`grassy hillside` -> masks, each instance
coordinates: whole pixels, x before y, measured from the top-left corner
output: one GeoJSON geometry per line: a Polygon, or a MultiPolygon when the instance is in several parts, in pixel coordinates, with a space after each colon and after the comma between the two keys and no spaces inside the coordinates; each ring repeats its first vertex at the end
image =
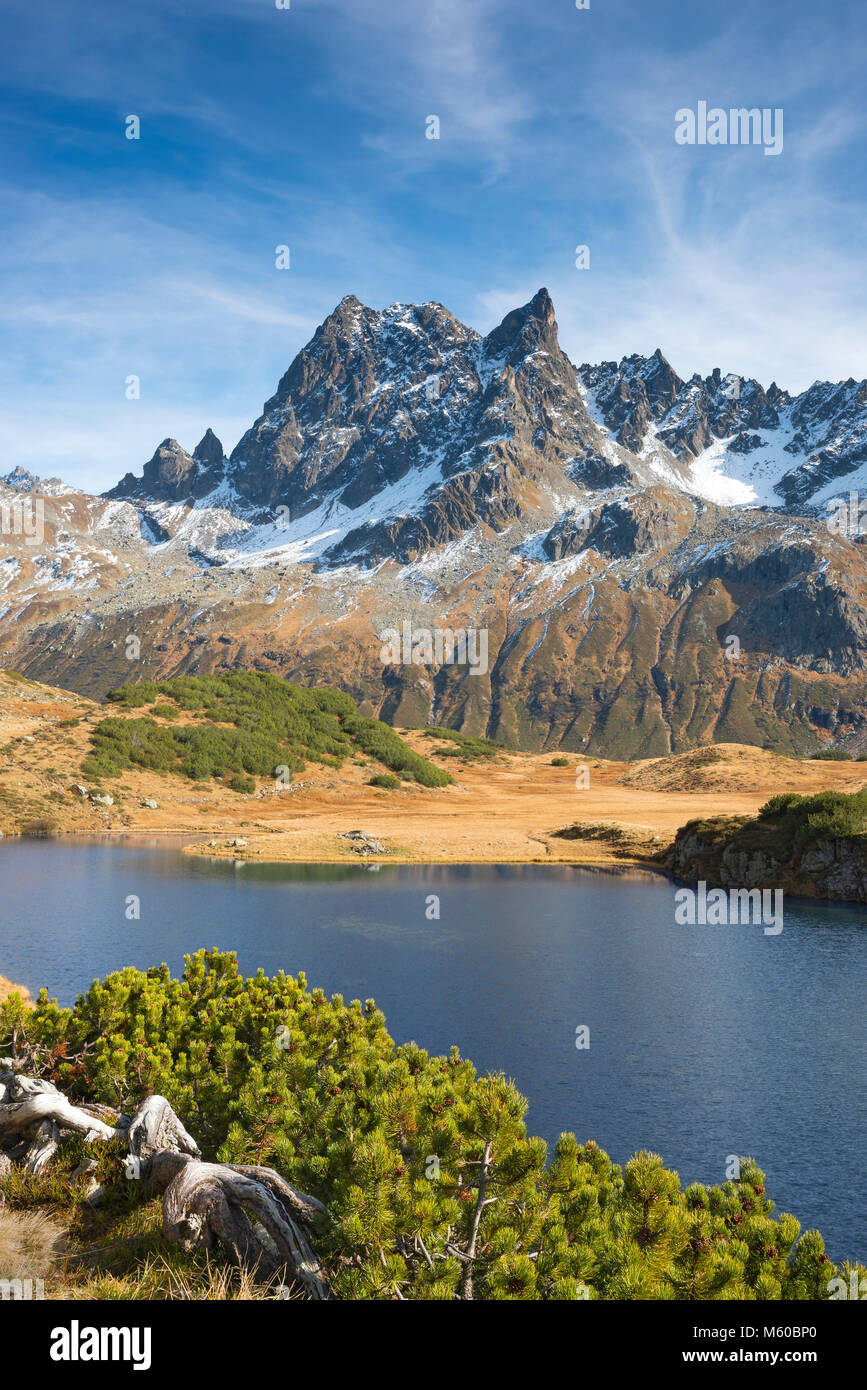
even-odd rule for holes
{"type": "Polygon", "coordinates": [[[346,757],[366,755],[402,778],[427,787],[443,787],[452,781],[449,774],[412,750],[390,727],[375,719],[360,716],[351,697],[337,690],[295,686],[270,673],[237,671],[218,676],[180,677],[158,683],[146,681],[112,690],[107,699],[125,711],[143,709],[142,718],[109,717],[96,724],[91,737],[92,749],[81,768],[89,778],[116,777],[122,770],[135,767],[183,775],[195,781],[222,780],[239,792],[253,791],[253,777],[280,778],[284,783],[312,761],[338,768],[346,757]]]}

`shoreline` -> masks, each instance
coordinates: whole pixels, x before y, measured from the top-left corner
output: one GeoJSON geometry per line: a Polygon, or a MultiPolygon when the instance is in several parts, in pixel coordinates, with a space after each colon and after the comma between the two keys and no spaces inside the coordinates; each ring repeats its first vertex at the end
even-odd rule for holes
{"type": "Polygon", "coordinates": [[[289,784],[259,777],[252,791],[238,791],[216,778],[201,781],[132,765],[94,785],[81,770],[91,750],[93,726],[105,716],[105,707],[70,693],[32,683],[24,685],[0,673],[5,744],[0,742],[0,849],[12,839],[51,839],[60,844],[103,844],[175,847],[193,858],[269,863],[397,865],[575,865],[668,874],[663,862],[682,828],[691,821],[755,816],[768,799],[782,792],[860,791],[867,785],[867,766],[784,756],[751,745],[723,743],[627,762],[586,755],[501,749],[491,756],[462,757],[455,749],[431,749],[430,729],[396,729],[413,753],[446,763],[453,780],[445,787],[426,788],[408,779],[384,789],[371,777],[379,765],[368,756],[347,758],[334,767],[312,760],[289,784]]]}
{"type": "MultiPolygon", "coordinates": [[[[500,865],[573,865],[577,867],[639,868],[669,876],[653,854],[624,848],[616,838],[632,829],[623,822],[611,822],[604,828],[610,830],[612,838],[562,839],[553,833],[527,834],[525,847],[513,847],[513,842],[491,842],[483,849],[480,843],[455,848],[455,852],[431,852],[420,846],[389,846],[381,851],[358,852],[349,845],[328,843],[347,835],[347,831],[300,833],[273,828],[229,833],[222,826],[215,845],[215,832],[173,828],[113,827],[102,830],[65,829],[42,835],[5,833],[0,843],[0,853],[4,843],[134,843],[159,838],[177,842],[181,852],[192,857],[279,863],[419,866],[450,865],[470,867],[477,864],[500,865]],[[231,840],[244,840],[246,844],[233,844],[231,840]]],[[[380,835],[374,830],[368,838],[378,840],[380,835]]],[[[383,838],[391,839],[389,832],[382,832],[383,838]]],[[[375,818],[368,815],[365,819],[372,824],[375,818]]]]}
{"type": "MultiPolygon", "coordinates": [[[[0,840],[0,851],[8,843],[125,844],[142,847],[175,848],[192,858],[235,863],[270,865],[342,866],[375,869],[394,867],[513,867],[530,866],[571,867],[616,872],[639,870],[684,887],[695,887],[701,878],[682,875],[660,862],[660,852],[675,843],[670,833],[656,836],[651,850],[648,835],[635,835],[635,827],[623,822],[588,825],[592,835],[564,839],[552,833],[538,832],[525,838],[537,848],[516,849],[503,842],[456,847],[454,852],[433,852],[421,846],[390,846],[377,850],[359,850],[357,841],[346,843],[350,832],[300,834],[273,827],[229,836],[223,827],[215,844],[213,832],[174,828],[113,827],[100,830],[65,829],[46,835],[5,834],[0,840]],[[627,849],[621,842],[623,836],[633,837],[640,842],[627,849]],[[147,845],[157,839],[169,842],[161,846],[147,845]]],[[[790,892],[785,896],[793,902],[864,910],[864,900],[790,892]]],[[[0,974],[0,1003],[14,989],[27,993],[26,987],[15,985],[0,974]]],[[[375,831],[361,840],[380,840],[375,831]]]]}

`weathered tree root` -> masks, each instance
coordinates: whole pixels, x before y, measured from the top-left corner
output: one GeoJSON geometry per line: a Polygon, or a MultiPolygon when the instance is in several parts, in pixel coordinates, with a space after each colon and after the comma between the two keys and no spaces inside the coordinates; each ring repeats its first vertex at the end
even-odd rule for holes
{"type": "Polygon", "coordinates": [[[128,1137],[130,1153],[141,1160],[148,1161],[162,1151],[178,1152],[197,1159],[201,1158],[201,1152],[178,1118],[166,1099],[157,1095],[151,1095],[145,1099],[128,1126],[128,1137]]]}
{"type": "MultiPolygon", "coordinates": [[[[264,1167],[203,1162],[199,1148],[164,1097],[149,1096],[132,1118],[118,1115],[113,1126],[100,1117],[113,1115],[106,1107],[74,1107],[51,1082],[21,1076],[11,1070],[0,1071],[0,1174],[15,1161],[22,1161],[28,1172],[41,1172],[52,1160],[62,1129],[84,1134],[87,1143],[125,1136],[136,1176],[163,1193],[163,1230],[168,1241],[189,1252],[221,1246],[236,1263],[269,1276],[283,1270],[301,1282],[312,1299],[327,1300],[334,1298],[305,1230],[325,1209],[317,1199],[294,1190],[276,1171],[264,1167]]],[[[92,1178],[88,1201],[99,1200],[102,1190],[92,1178]]],[[[85,1173],[90,1163],[75,1171],[85,1173]]]]}
{"type": "Polygon", "coordinates": [[[189,1251],[221,1244],[238,1264],[256,1268],[269,1275],[285,1267],[293,1271],[313,1299],[327,1299],[331,1297],[321,1266],[300,1223],[309,1224],[324,1208],[315,1199],[296,1192],[275,1172],[267,1168],[208,1163],[164,1150],[150,1160],[149,1179],[163,1190],[163,1229],[168,1240],[189,1251]]]}

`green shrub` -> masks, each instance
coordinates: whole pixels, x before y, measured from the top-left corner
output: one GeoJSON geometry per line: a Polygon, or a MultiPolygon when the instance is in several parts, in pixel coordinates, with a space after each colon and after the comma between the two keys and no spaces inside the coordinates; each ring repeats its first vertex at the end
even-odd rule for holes
{"type": "Polygon", "coordinates": [[[91,732],[91,752],[81,767],[89,777],[114,777],[123,769],[136,766],[184,775],[198,782],[213,778],[275,776],[277,767],[287,767],[290,773],[304,771],[308,759],[338,769],[345,757],[361,752],[427,787],[448,785],[450,775],[410,749],[388,725],[358,716],[353,700],[343,692],[327,689],[309,689],[291,684],[270,673],[234,671],[220,676],[186,677],[122,687],[109,693],[111,703],[131,710],[150,704],[150,715],[133,719],[111,716],[100,721],[91,732]],[[185,710],[200,718],[179,727],[165,727],[151,717],[156,710],[162,721],[185,710]],[[173,703],[154,704],[158,694],[173,703]]]}
{"type": "Polygon", "coordinates": [[[486,738],[466,735],[459,731],[443,727],[425,730],[423,736],[454,743],[458,746],[453,750],[436,749],[436,757],[457,756],[468,762],[480,759],[494,759],[503,749],[504,745],[486,738]]]}
{"type": "MultiPolygon", "coordinates": [[[[0,1007],[0,1056],[12,1053],[12,1039],[29,1073],[50,1077],[73,1102],[102,1102],[131,1114],[149,1092],[165,1095],[210,1160],[269,1165],[328,1206],[313,1240],[338,1297],[347,1300],[546,1300],[826,1300],[836,1273],[817,1231],[802,1234],[794,1216],[776,1213],[755,1161],[742,1158],[739,1177],[718,1186],[687,1187],[653,1153],[639,1152],[621,1169],[594,1143],[563,1134],[549,1159],[544,1141],[526,1133],[526,1099],[502,1074],[482,1075],[456,1049],[437,1057],[410,1043],[396,1047],[374,1002],[349,1002],[308,987],[305,976],[241,977],[234,954],[201,951],[188,959],[181,979],[173,979],[165,964],[145,973],[130,967],[93,983],[72,1009],[61,1009],[42,992],[32,1012],[15,996],[0,1007]]],[[[152,1200],[142,1184],[124,1181],[122,1144],[85,1146],[81,1136],[63,1138],[55,1163],[67,1174],[85,1156],[96,1156],[107,1192],[100,1210],[133,1213],[152,1200]]],[[[20,1205],[25,1183],[19,1165],[0,1180],[0,1191],[20,1205]]],[[[53,1169],[53,1201],[73,1200],[53,1169]]]]}
{"type": "Polygon", "coordinates": [[[413,751],[389,726],[376,719],[363,717],[355,714],[343,718],[342,726],[364,753],[382,763],[393,772],[406,772],[422,785],[428,787],[442,787],[453,782],[450,775],[413,751]]]}
{"type": "Polygon", "coordinates": [[[230,778],[228,785],[230,789],[238,793],[251,794],[255,789],[255,783],[253,779],[236,774],[230,778]]]}
{"type": "Polygon", "coordinates": [[[368,780],[368,785],[386,789],[399,789],[401,785],[400,779],[388,773],[376,774],[368,780]]]}
{"type": "Polygon", "coordinates": [[[776,796],[763,805],[759,812],[759,822],[772,822],[780,842],[797,852],[813,841],[828,837],[844,838],[867,833],[867,787],[861,791],[849,794],[829,791],[810,796],[788,793],[776,796]]]}
{"type": "Polygon", "coordinates": [[[831,748],[819,751],[810,755],[812,760],[847,761],[853,760],[853,754],[844,750],[831,748]]]}
{"type": "Polygon", "coordinates": [[[166,720],[174,721],[180,718],[180,711],[175,705],[164,702],[153,705],[149,712],[153,716],[166,720]]]}
{"type": "Polygon", "coordinates": [[[794,793],[777,794],[761,807],[758,814],[761,818],[770,819],[776,819],[782,816],[807,799],[802,795],[794,793]]]}
{"type": "Polygon", "coordinates": [[[124,686],[108,692],[107,699],[112,702],[122,705],[128,709],[150,704],[157,698],[158,687],[153,681],[143,681],[124,686]]]}
{"type": "Polygon", "coordinates": [[[551,760],[551,766],[560,767],[569,766],[569,759],[565,757],[556,757],[551,760]]]}

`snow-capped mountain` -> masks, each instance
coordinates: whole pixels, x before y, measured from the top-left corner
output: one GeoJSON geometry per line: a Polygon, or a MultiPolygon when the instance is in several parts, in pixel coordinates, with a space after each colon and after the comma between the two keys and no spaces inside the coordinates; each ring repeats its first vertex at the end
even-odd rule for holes
{"type": "Polygon", "coordinates": [[[817,382],[794,399],[774,383],[766,390],[754,380],[731,374],[723,377],[718,368],[704,380],[697,374],[684,383],[658,350],[649,358],[634,356],[596,366],[584,365],[578,370],[600,419],[622,445],[644,457],[663,450],[688,463],[693,488],[714,500],[731,504],[786,506],[822,505],[845,488],[864,486],[867,476],[867,381],[836,383],[817,382]]]}
{"type": "MultiPolygon", "coordinates": [[[[867,743],[867,556],[859,535],[828,528],[825,503],[867,482],[866,383],[817,384],[798,397],[734,375],[682,380],[660,353],[576,369],[559,346],[553,304],[544,288],[485,337],[463,325],[438,303],[373,310],[348,295],[293,361],[257,419],[228,457],[210,429],[191,453],[166,438],[138,477],[129,474],[102,499],[42,486],[45,540],[0,534],[0,660],[56,682],[96,693],[133,676],[258,663],[297,679],[343,685],[395,723],[449,722],[522,744],[635,756],[728,737],[791,750],[831,737],[859,748],[867,743]],[[489,633],[490,669],[483,675],[452,666],[383,667],[378,633],[406,619],[422,627],[484,627],[489,633]],[[132,673],[123,653],[130,632],[140,637],[141,663],[132,673]]],[[[0,508],[23,482],[0,478],[0,508]]]]}
{"type": "MultiPolygon", "coordinates": [[[[479,521],[500,528],[524,514],[528,488],[559,499],[582,500],[581,491],[661,484],[722,505],[817,509],[845,488],[867,482],[867,382],[818,383],[798,397],[732,374],[681,379],[660,352],[576,369],[559,347],[551,298],[544,289],[484,338],[435,303],[373,311],[350,295],[342,301],[292,363],[259,417],[227,459],[210,429],[190,456],[173,438],[162,442],[138,479],[129,473],[107,496],[149,504],[194,504],[199,512],[226,511],[243,523],[245,551],[273,545],[328,562],[413,558],[460,535],[479,521]],[[281,535],[272,535],[276,515],[281,535]]],[[[233,529],[200,516],[202,549],[216,542],[224,560],[235,547],[233,529]]],[[[150,519],[161,533],[160,513],[149,506],[150,519]]]]}
{"type": "MultiPolygon", "coordinates": [[[[278,518],[285,533],[280,539],[290,547],[297,537],[309,537],[308,553],[326,553],[332,562],[351,556],[373,561],[392,556],[406,560],[459,536],[479,521],[501,528],[521,514],[521,492],[533,481],[548,493],[569,482],[567,471],[602,449],[603,437],[586,412],[574,369],[558,345],[552,303],[543,290],[484,339],[459,323],[441,305],[393,306],[381,313],[364,307],[352,295],[345,298],[291,365],[263,410],[216,475],[215,466],[201,467],[201,444],[190,457],[172,440],[164,441],[138,480],[129,475],[107,496],[137,500],[229,505],[244,521],[266,526],[278,518]]],[[[598,481],[605,481],[613,470],[603,465],[598,481]]]]}
{"type": "Polygon", "coordinates": [[[74,492],[75,489],[64,483],[61,479],[54,477],[46,479],[38,477],[20,466],[17,466],[4,475],[0,473],[0,486],[17,493],[26,495],[33,493],[52,496],[58,496],[74,492]]]}

